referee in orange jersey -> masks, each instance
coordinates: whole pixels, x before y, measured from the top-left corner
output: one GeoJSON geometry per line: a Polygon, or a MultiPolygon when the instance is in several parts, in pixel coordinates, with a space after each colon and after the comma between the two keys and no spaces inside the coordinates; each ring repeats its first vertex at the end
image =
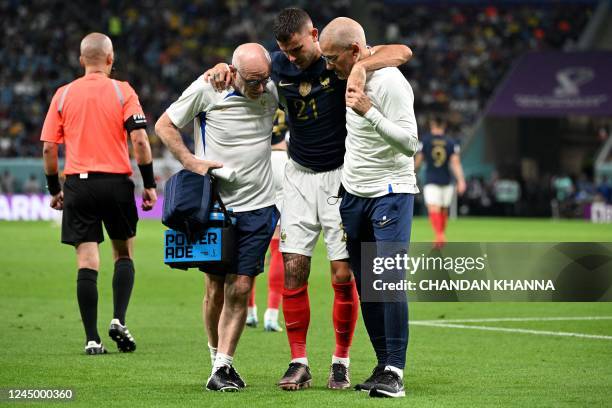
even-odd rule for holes
{"type": "Polygon", "coordinates": [[[100,260],[98,245],[104,240],[102,222],[112,242],[114,263],[113,290],[114,314],[108,333],[122,352],[135,351],[136,344],[125,323],[125,316],[134,282],[133,245],[138,218],[134,195],[134,184],[129,177],[132,173],[126,133],[130,136],[144,185],[142,210],[151,210],[157,201],[151,151],[146,130],[146,120],[137,95],[129,84],[109,78],[114,61],[113,47],[110,38],[100,33],[91,33],[84,37],[80,45],[80,62],[85,70],[85,75],[58,89],[52,99],[42,131],[44,165],[49,192],[52,196],[51,207],[63,211],[61,242],[75,246],[78,265],[77,297],[86,335],[86,355],[106,354],[97,330],[97,278],[100,260]],[[67,177],[62,190],[58,176],[58,146],[65,143],[65,161],[64,172],[67,177]]]}

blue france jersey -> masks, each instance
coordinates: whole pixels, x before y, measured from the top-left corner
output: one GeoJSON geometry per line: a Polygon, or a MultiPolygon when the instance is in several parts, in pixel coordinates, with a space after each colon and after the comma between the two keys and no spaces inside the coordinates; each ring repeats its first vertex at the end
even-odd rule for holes
{"type": "Polygon", "coordinates": [[[459,144],[451,138],[445,135],[437,136],[427,134],[422,140],[422,152],[424,160],[426,163],[426,171],[425,184],[447,185],[451,183],[451,175],[449,165],[450,158],[452,154],[459,153],[459,144]]]}
{"type": "Polygon", "coordinates": [[[271,77],[277,86],[281,103],[288,114],[287,121],[290,133],[289,154],[292,160],[305,167],[317,172],[321,172],[333,170],[342,166],[345,152],[346,124],[345,116],[346,112],[345,99],[346,81],[340,80],[334,72],[326,69],[324,60],[321,58],[303,72],[292,64],[281,51],[271,53],[272,65],[271,77]]]}

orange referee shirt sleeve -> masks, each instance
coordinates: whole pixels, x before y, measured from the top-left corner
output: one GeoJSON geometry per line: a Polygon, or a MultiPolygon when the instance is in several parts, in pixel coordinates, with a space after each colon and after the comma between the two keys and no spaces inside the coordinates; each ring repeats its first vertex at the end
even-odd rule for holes
{"type": "Polygon", "coordinates": [[[123,107],[123,118],[125,123],[132,116],[137,123],[140,120],[144,120],[144,113],[139,101],[139,99],[134,89],[126,82],[120,82],[123,95],[125,95],[125,101],[123,107]]]}
{"type": "Polygon", "coordinates": [[[64,142],[64,136],[63,121],[58,109],[59,100],[63,91],[64,87],[60,87],[56,92],[51,101],[43,126],[40,140],[42,141],[56,143],[60,144],[64,142]]]}

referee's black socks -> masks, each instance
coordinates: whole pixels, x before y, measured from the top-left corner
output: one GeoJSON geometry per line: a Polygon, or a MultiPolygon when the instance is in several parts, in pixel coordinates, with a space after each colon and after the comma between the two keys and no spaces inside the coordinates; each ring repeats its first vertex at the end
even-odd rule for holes
{"type": "Polygon", "coordinates": [[[78,270],[77,285],[77,297],[80,311],[86,334],[87,341],[95,341],[100,344],[100,338],[97,329],[97,305],[98,301],[97,280],[98,272],[92,269],[86,268],[81,268],[78,270]]]}
{"type": "Polygon", "coordinates": [[[115,263],[113,281],[114,318],[118,319],[122,325],[125,325],[125,317],[131,294],[134,283],[134,276],[135,274],[133,262],[130,258],[120,258],[115,263]]]}

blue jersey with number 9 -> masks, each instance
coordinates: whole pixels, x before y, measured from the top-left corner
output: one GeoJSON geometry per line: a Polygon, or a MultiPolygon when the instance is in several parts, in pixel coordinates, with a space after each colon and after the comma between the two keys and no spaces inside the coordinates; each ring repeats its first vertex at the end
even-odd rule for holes
{"type": "Polygon", "coordinates": [[[460,149],[458,143],[451,138],[445,135],[436,135],[426,134],[422,140],[422,148],[421,152],[426,163],[426,171],[425,184],[447,185],[451,183],[451,175],[449,167],[449,163],[450,159],[453,154],[458,154],[460,149]]]}

